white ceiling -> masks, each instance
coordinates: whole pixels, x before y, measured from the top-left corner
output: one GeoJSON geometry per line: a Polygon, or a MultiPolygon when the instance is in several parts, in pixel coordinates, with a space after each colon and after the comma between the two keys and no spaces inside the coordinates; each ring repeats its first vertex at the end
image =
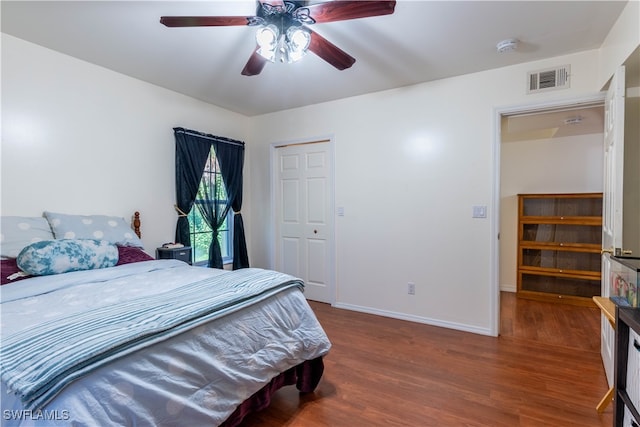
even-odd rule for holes
{"type": "Polygon", "coordinates": [[[519,114],[503,117],[501,127],[501,139],[503,143],[567,137],[603,133],[604,127],[604,106],[600,104],[576,108],[559,108],[548,111],[525,114],[519,114]]]}
{"type": "Polygon", "coordinates": [[[255,15],[256,1],[11,1],[1,0],[1,28],[3,32],[142,80],[161,86],[248,116],[262,114],[524,62],[598,48],[626,4],[621,1],[398,1],[393,15],[312,25],[314,30],[357,59],[350,69],[339,71],[311,53],[295,64],[267,64],[260,75],[249,77],[239,74],[255,47],[254,30],[246,26],[230,27],[168,28],[158,23],[161,15],[255,15]],[[519,51],[504,54],[497,53],[496,44],[507,37],[521,40],[519,51]]]}

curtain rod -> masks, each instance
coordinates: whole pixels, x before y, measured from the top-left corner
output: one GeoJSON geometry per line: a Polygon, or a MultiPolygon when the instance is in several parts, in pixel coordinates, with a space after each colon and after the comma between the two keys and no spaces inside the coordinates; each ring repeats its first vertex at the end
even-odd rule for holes
{"type": "Polygon", "coordinates": [[[287,143],[280,145],[275,145],[275,148],[286,148],[292,146],[299,146],[312,144],[329,142],[332,140],[328,139],[323,139],[321,140],[307,141],[303,142],[293,143],[287,143]]]}
{"type": "Polygon", "coordinates": [[[198,137],[210,140],[227,144],[239,146],[244,147],[245,143],[241,141],[236,141],[228,138],[213,136],[215,135],[206,134],[195,131],[188,130],[181,128],[174,128],[175,132],[186,134],[192,136],[198,137]]]}

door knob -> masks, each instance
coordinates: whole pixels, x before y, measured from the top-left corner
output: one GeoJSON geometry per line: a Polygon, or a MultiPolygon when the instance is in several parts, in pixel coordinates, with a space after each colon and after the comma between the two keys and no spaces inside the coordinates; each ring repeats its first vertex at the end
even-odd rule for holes
{"type": "Polygon", "coordinates": [[[615,253],[614,252],[613,248],[605,249],[604,248],[601,250],[601,254],[607,253],[611,254],[615,253]]]}

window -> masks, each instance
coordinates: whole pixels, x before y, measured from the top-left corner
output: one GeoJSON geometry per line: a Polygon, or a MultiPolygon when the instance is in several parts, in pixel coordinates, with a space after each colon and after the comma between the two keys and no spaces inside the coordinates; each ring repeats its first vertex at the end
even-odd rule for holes
{"type": "MultiPolygon", "coordinates": [[[[207,198],[213,201],[217,213],[223,213],[228,204],[228,197],[213,147],[205,167],[194,205],[189,214],[190,232],[192,251],[192,261],[194,265],[207,265],[209,253],[209,248],[212,238],[212,229],[203,218],[199,206],[205,206],[207,198]]],[[[232,262],[233,256],[232,244],[233,240],[232,235],[233,212],[230,208],[223,222],[218,231],[218,236],[223,262],[228,263],[232,262]]]]}

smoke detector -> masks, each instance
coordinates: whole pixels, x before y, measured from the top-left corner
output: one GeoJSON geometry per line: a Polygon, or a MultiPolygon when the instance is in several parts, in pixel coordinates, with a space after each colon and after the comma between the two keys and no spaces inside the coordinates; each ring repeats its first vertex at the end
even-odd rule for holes
{"type": "Polygon", "coordinates": [[[507,39],[500,41],[496,46],[498,54],[499,53],[505,53],[509,52],[514,51],[517,49],[518,45],[518,40],[514,38],[510,39],[507,39]]]}

